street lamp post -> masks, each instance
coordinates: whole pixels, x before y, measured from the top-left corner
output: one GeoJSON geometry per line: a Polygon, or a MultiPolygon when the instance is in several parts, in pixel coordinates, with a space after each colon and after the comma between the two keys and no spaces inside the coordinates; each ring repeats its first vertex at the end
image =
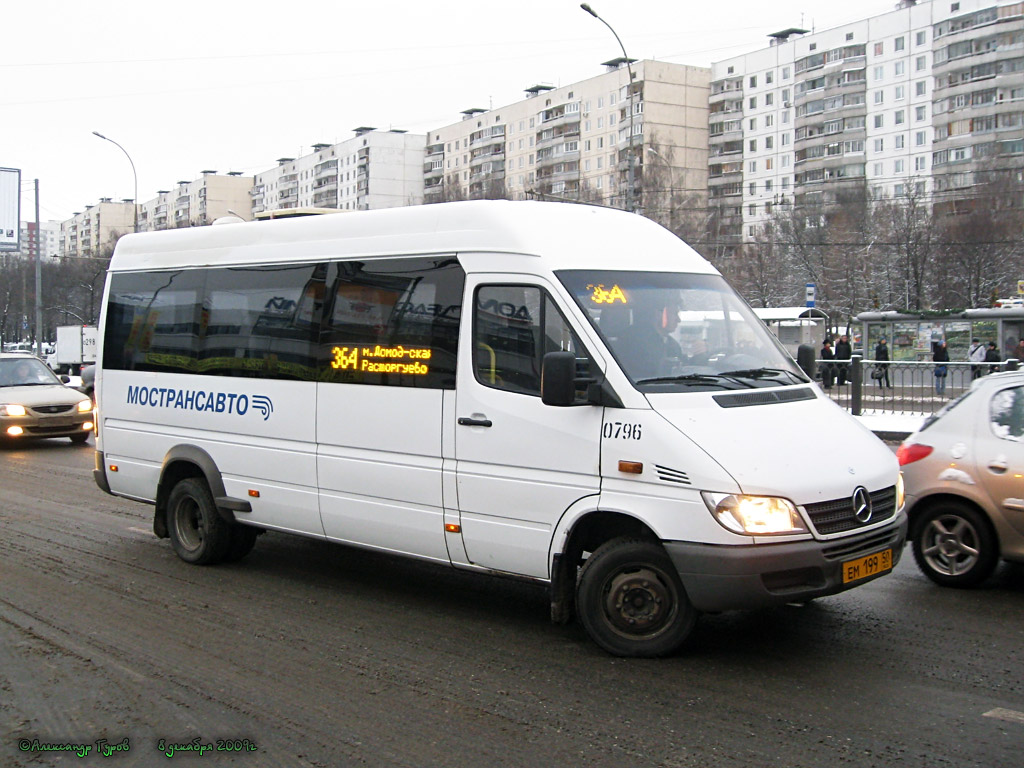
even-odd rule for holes
{"type": "Polygon", "coordinates": [[[129,153],[117,142],[107,137],[96,131],[92,131],[94,135],[115,145],[124,153],[132,167],[134,182],[134,195],[133,200],[134,220],[133,231],[138,233],[138,186],[136,169],[129,153]]]}
{"type": "Polygon", "coordinates": [[[596,13],[587,3],[582,3],[580,7],[589,14],[603,23],[612,33],[619,44],[627,67],[629,82],[627,87],[629,118],[629,130],[627,156],[628,171],[627,176],[628,180],[627,195],[627,209],[631,212],[635,212],[634,195],[634,159],[633,144],[634,114],[633,91],[633,72],[630,59],[620,38],[610,24],[596,13]]]}

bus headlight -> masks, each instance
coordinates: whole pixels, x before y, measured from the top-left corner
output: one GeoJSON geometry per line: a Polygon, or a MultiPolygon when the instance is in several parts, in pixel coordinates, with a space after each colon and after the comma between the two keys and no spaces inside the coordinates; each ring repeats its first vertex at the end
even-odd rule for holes
{"type": "Polygon", "coordinates": [[[26,411],[25,407],[19,404],[4,404],[0,406],[0,415],[16,417],[26,416],[26,411]]]}
{"type": "Polygon", "coordinates": [[[703,492],[702,496],[709,509],[721,525],[733,532],[750,535],[771,535],[805,533],[807,529],[796,508],[790,501],[784,498],[703,492]]]}

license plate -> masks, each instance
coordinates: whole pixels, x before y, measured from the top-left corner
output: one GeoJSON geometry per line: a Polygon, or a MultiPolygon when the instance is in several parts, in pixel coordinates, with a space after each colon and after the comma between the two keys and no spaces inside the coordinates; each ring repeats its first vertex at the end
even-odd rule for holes
{"type": "Polygon", "coordinates": [[[892,549],[886,549],[870,555],[842,563],[843,583],[848,583],[869,577],[892,569],[892,549]]]}

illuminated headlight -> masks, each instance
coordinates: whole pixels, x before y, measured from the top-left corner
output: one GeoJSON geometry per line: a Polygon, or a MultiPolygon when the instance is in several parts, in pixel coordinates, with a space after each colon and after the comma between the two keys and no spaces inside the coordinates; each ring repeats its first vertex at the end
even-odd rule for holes
{"type": "Polygon", "coordinates": [[[804,533],[807,529],[794,505],[788,500],[783,498],[702,492],[705,502],[719,523],[733,532],[751,535],[770,535],[804,533]]]}
{"type": "Polygon", "coordinates": [[[903,473],[901,471],[898,475],[896,486],[896,493],[897,511],[903,508],[905,504],[905,489],[903,473]]]}
{"type": "Polygon", "coordinates": [[[86,413],[92,411],[93,407],[91,400],[88,399],[80,401],[77,405],[77,411],[80,413],[86,413]]]}
{"type": "Polygon", "coordinates": [[[26,416],[26,410],[24,406],[17,404],[4,404],[0,406],[0,415],[3,415],[15,417],[26,416]]]}

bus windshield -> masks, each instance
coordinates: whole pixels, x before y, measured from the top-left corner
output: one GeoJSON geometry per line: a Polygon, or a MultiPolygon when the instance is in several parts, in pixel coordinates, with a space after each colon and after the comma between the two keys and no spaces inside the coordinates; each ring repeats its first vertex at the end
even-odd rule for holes
{"type": "Polygon", "coordinates": [[[627,375],[639,389],[650,392],[737,389],[806,383],[807,379],[777,340],[720,275],[574,270],[557,272],[557,276],[589,318],[627,375]]]}

